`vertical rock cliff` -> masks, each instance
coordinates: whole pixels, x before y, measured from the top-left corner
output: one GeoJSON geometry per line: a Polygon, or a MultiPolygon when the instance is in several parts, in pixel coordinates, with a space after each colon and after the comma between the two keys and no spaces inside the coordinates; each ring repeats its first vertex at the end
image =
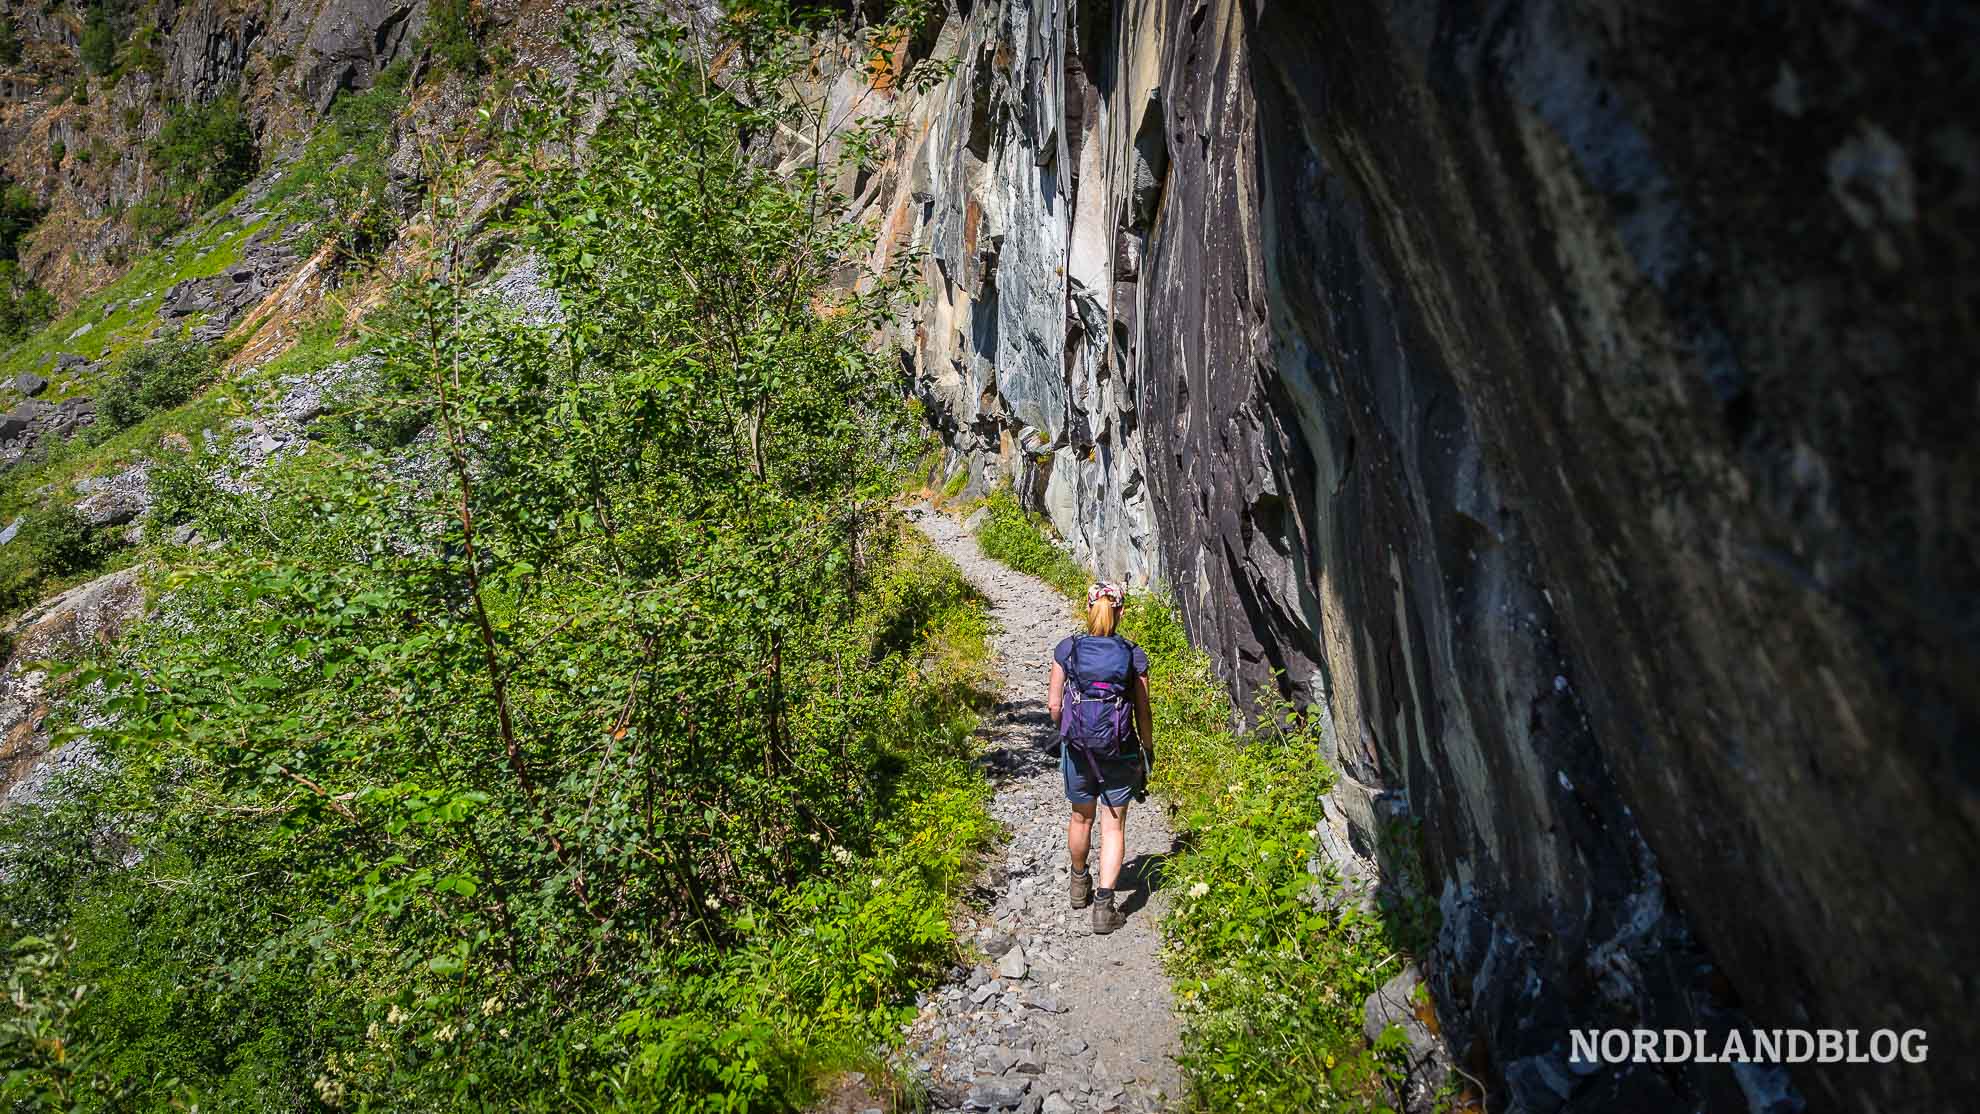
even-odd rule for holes
{"type": "MultiPolygon", "coordinates": [[[[155,144],[172,116],[237,93],[263,170],[272,170],[292,155],[340,92],[368,89],[393,62],[427,63],[416,46],[427,16],[423,0],[306,0],[300,3],[267,3],[260,0],[164,0],[158,3],[44,3],[40,0],[0,0],[0,39],[11,38],[17,47],[0,56],[0,182],[22,186],[47,214],[21,248],[23,266],[66,303],[109,282],[149,246],[130,218],[134,207],[159,201],[164,180],[155,144]],[[84,62],[83,40],[92,12],[103,13],[114,39],[106,68],[84,62]]],[[[535,58],[544,25],[555,29],[557,7],[523,0],[492,0],[474,7],[477,17],[521,57],[535,58]]],[[[456,118],[468,112],[464,106],[446,106],[456,118]]]]}
{"type": "Polygon", "coordinates": [[[1974,740],[1980,723],[1980,567],[1976,567],[1975,227],[1980,187],[1976,18],[1962,6],[1370,2],[981,0],[961,6],[926,49],[955,61],[954,77],[914,107],[900,157],[864,188],[888,255],[924,249],[928,297],[900,343],[934,423],[980,484],[1008,479],[1097,570],[1169,586],[1196,636],[1240,690],[1277,681],[1318,708],[1341,777],[1325,835],[1342,869],[1422,877],[1443,915],[1425,970],[1457,1062],[1491,1081],[1495,1111],[1952,1109],[1980,1080],[1964,1057],[1980,845],[1974,740]],[[1579,1065],[1568,1062],[1571,1027],[1729,1028],[1925,1028],[1936,1053],[1927,1065],[1579,1065]],[[1379,837],[1401,818],[1417,837],[1400,845],[1379,837]]]}

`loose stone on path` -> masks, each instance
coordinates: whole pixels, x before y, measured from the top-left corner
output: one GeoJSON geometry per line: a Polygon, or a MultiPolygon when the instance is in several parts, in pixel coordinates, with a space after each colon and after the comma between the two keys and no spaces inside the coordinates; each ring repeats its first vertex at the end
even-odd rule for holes
{"type": "MultiPolygon", "coordinates": [[[[1135,806],[1129,813],[1127,857],[1116,899],[1129,913],[1125,927],[1107,936],[1093,935],[1089,910],[1072,910],[1067,896],[1066,807],[1052,726],[1045,709],[1051,649],[1075,627],[1064,597],[1048,585],[985,557],[956,520],[925,507],[910,512],[911,519],[989,600],[996,630],[991,644],[1004,693],[979,730],[983,764],[996,791],[990,809],[1010,834],[977,878],[977,900],[955,926],[977,961],[921,997],[921,1013],[909,1028],[904,1065],[924,1082],[934,1111],[1018,1111],[1022,1114],[1104,1114],[1158,1111],[1183,1090],[1175,1059],[1179,1039],[1170,986],[1159,965],[1160,868],[1173,843],[1162,809],[1151,802],[1135,806]]],[[[1097,827],[1089,868],[1098,869],[1097,827]]]]}

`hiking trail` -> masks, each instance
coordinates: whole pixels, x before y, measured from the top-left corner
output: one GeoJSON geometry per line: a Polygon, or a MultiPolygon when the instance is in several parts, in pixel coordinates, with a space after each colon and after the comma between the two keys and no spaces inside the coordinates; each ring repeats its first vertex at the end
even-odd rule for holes
{"type": "MultiPolygon", "coordinates": [[[[955,922],[959,938],[981,954],[973,966],[958,967],[948,982],[921,995],[922,1011],[909,1030],[906,1052],[912,1071],[926,1083],[933,1110],[1019,1111],[1023,1114],[1130,1113],[1162,1110],[1184,1092],[1175,1057],[1179,1033],[1169,981],[1159,964],[1162,865],[1173,846],[1165,808],[1153,798],[1130,809],[1117,904],[1128,916],[1124,928],[1105,936],[1092,933],[1090,909],[1073,910],[1068,899],[1067,804],[1046,703],[1052,648],[1075,628],[1071,610],[1057,589],[985,556],[956,520],[923,504],[908,516],[990,602],[994,664],[1002,685],[1001,698],[979,727],[983,764],[995,790],[990,811],[1010,835],[991,855],[955,922]]],[[[1098,873],[1099,828],[1096,822],[1088,868],[1098,873]]]]}

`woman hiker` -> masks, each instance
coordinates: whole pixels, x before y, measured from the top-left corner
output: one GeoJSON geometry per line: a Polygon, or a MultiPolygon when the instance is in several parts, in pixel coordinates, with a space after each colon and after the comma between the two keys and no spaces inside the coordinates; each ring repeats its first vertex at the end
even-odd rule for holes
{"type": "Polygon", "coordinates": [[[1126,599],[1119,583],[1099,583],[1088,588],[1083,633],[1067,637],[1054,650],[1048,705],[1053,720],[1060,725],[1062,771],[1071,813],[1067,833],[1071,868],[1069,891],[1074,909],[1093,906],[1093,932],[1109,934],[1125,924],[1125,915],[1115,906],[1114,891],[1124,859],[1126,818],[1130,800],[1145,800],[1147,776],[1152,765],[1152,717],[1146,652],[1115,632],[1126,599]],[[1088,866],[1092,827],[1097,811],[1101,830],[1098,892],[1088,866]]]}

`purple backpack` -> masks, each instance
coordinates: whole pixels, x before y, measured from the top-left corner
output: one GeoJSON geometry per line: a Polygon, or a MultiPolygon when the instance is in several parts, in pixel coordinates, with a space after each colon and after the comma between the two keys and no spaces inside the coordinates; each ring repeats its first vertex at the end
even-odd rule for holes
{"type": "Polygon", "coordinates": [[[1059,732],[1072,749],[1091,761],[1119,758],[1128,749],[1123,745],[1135,737],[1132,705],[1133,657],[1132,644],[1122,637],[1075,636],[1064,666],[1067,680],[1059,732]]]}

